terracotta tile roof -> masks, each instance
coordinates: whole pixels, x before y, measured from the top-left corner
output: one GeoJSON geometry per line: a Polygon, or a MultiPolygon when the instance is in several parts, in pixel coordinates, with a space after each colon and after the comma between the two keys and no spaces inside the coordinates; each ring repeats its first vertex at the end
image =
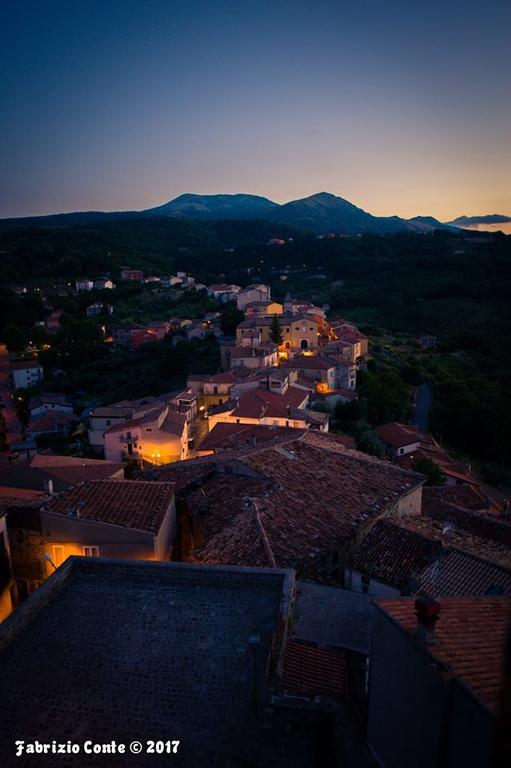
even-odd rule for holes
{"type": "Polygon", "coordinates": [[[475,511],[480,511],[489,508],[489,501],[479,489],[471,485],[445,485],[439,486],[425,487],[423,493],[423,503],[426,509],[434,507],[438,502],[442,501],[458,507],[475,511]]]}
{"type": "MultiPolygon", "coordinates": [[[[305,320],[308,322],[315,322],[314,318],[310,315],[305,313],[295,314],[297,315],[285,314],[277,315],[280,326],[286,326],[295,322],[299,322],[305,320]]],[[[238,326],[238,328],[251,328],[259,326],[270,326],[274,321],[273,315],[266,316],[249,318],[241,322],[238,326]]]]}
{"type": "Polygon", "coordinates": [[[32,409],[38,407],[43,404],[64,405],[71,406],[64,394],[47,392],[35,396],[29,400],[29,408],[32,409]]]}
{"type": "Polygon", "coordinates": [[[97,407],[90,413],[90,418],[130,418],[136,406],[135,402],[127,404],[115,404],[97,407]]]}
{"type": "Polygon", "coordinates": [[[356,444],[354,438],[348,435],[333,433],[334,432],[322,433],[314,433],[310,432],[307,437],[308,444],[317,444],[319,447],[332,448],[334,443],[349,449],[354,449],[356,444]]]}
{"type": "Polygon", "coordinates": [[[511,570],[499,566],[459,550],[449,549],[426,568],[419,578],[419,590],[424,593],[435,597],[439,595],[444,596],[468,595],[475,596],[491,594],[511,596],[511,570]]]}
{"type": "Polygon", "coordinates": [[[270,442],[276,442],[296,437],[296,431],[292,428],[263,426],[265,425],[226,423],[218,422],[199,445],[198,450],[205,450],[222,451],[235,449],[239,446],[248,446],[253,447],[270,442]]]}
{"type": "Polygon", "coordinates": [[[391,422],[377,427],[376,426],[375,431],[383,442],[395,448],[407,446],[413,443],[419,442],[419,434],[417,428],[410,425],[404,425],[397,422],[391,422]]]}
{"type": "Polygon", "coordinates": [[[58,411],[46,411],[45,413],[31,420],[27,428],[27,433],[34,433],[51,432],[55,430],[55,428],[62,427],[67,428],[77,418],[72,414],[58,411]]]}
{"type": "Polygon", "coordinates": [[[180,413],[176,411],[170,410],[161,425],[160,430],[177,436],[182,438],[187,422],[187,415],[184,413],[180,413]]]}
{"type": "Polygon", "coordinates": [[[32,459],[30,463],[31,467],[43,470],[48,474],[71,485],[87,480],[96,479],[107,479],[123,470],[123,464],[97,459],[89,459],[65,456],[36,454],[32,459]]]}
{"type": "Polygon", "coordinates": [[[304,370],[328,370],[334,367],[333,362],[324,358],[318,356],[304,355],[299,355],[290,360],[286,360],[281,363],[281,365],[289,369],[304,370]]]}
{"type": "Polygon", "coordinates": [[[258,388],[250,390],[241,395],[237,401],[232,417],[260,419],[264,417],[271,418],[288,418],[290,408],[297,408],[304,403],[308,396],[308,393],[301,389],[290,386],[284,394],[281,394],[258,388]]]}
{"type": "MultiPolygon", "coordinates": [[[[435,644],[426,647],[429,655],[444,665],[443,674],[460,679],[480,702],[491,711],[496,712],[504,682],[505,648],[509,632],[511,609],[511,599],[502,597],[449,597],[437,599],[442,609],[435,628],[435,644]]],[[[413,598],[379,599],[377,604],[412,636],[415,632],[416,618],[413,598]]]]}
{"type": "MultiPolygon", "coordinates": [[[[375,517],[387,514],[403,495],[418,487],[423,481],[422,476],[402,470],[389,463],[347,449],[338,440],[329,440],[327,435],[313,434],[308,431],[300,437],[271,446],[266,446],[181,462],[144,473],[144,477],[168,479],[180,484],[183,497],[195,493],[187,503],[193,514],[201,496],[207,505],[207,513],[215,521],[221,518],[225,523],[224,529],[215,532],[214,552],[215,560],[233,564],[238,563],[236,548],[231,546],[232,533],[227,526],[243,509],[247,496],[256,502],[259,519],[277,565],[296,567],[301,572],[307,572],[320,561],[324,555],[351,538],[375,517]],[[195,483],[201,487],[199,493],[189,488],[195,483]]],[[[213,551],[202,548],[195,553],[202,559],[213,555],[213,551]]],[[[199,523],[204,520],[203,507],[199,506],[197,512],[199,523]]]]}
{"type": "Polygon", "coordinates": [[[143,412],[143,415],[129,419],[118,424],[115,424],[109,427],[105,432],[109,434],[117,432],[124,432],[131,428],[155,422],[162,414],[167,407],[166,403],[158,402],[143,412]]]}
{"type": "Polygon", "coordinates": [[[400,518],[399,524],[428,538],[438,541],[443,541],[445,545],[474,555],[490,562],[498,564],[506,568],[511,567],[511,547],[505,540],[508,535],[508,529],[502,527],[497,521],[496,526],[491,526],[492,520],[484,521],[480,524],[476,521],[459,518],[455,515],[461,511],[447,505],[445,513],[434,517],[428,514],[400,518]]]}
{"type": "Polygon", "coordinates": [[[347,694],[347,677],[346,654],[343,650],[316,647],[293,640],[289,640],[286,645],[284,656],[284,665],[282,685],[285,691],[291,694],[304,696],[325,695],[335,698],[344,698],[347,694]]]}
{"type": "MultiPolygon", "coordinates": [[[[212,564],[231,564],[235,561],[238,566],[257,567],[276,567],[276,563],[262,525],[256,504],[248,499],[243,502],[243,510],[238,512],[240,505],[236,504],[235,516],[217,533],[212,534],[204,545],[197,548],[194,552],[198,560],[212,564]]],[[[212,526],[212,520],[207,518],[207,513],[201,518],[208,527],[212,526]]],[[[227,515],[229,506],[222,511],[227,515]]],[[[211,494],[211,486],[206,491],[211,494]]]]}
{"type": "Polygon", "coordinates": [[[349,562],[347,566],[388,584],[397,587],[402,591],[409,591],[411,579],[423,571],[428,564],[441,550],[440,542],[428,538],[389,521],[381,521],[376,524],[358,548],[349,562]]]}
{"type": "Polygon", "coordinates": [[[49,511],[67,515],[78,510],[80,518],[146,531],[154,534],[158,532],[167,510],[173,498],[174,488],[173,484],[168,482],[158,482],[110,480],[94,480],[79,484],[53,497],[46,507],[49,511]]]}

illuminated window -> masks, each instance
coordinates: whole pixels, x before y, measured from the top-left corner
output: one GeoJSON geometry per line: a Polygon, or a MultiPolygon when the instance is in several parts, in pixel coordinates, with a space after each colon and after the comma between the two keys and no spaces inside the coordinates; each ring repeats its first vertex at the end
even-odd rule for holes
{"type": "Polygon", "coordinates": [[[58,567],[63,562],[64,558],[64,550],[62,546],[54,546],[53,549],[53,553],[54,555],[53,560],[56,566],[58,567]]]}
{"type": "Polygon", "coordinates": [[[95,546],[84,546],[83,549],[83,555],[86,557],[99,557],[99,547],[95,546]]]}

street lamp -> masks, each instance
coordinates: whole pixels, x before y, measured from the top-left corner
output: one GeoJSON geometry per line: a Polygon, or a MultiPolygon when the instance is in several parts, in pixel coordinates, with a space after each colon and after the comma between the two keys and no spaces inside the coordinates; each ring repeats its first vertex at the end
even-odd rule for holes
{"type": "Polygon", "coordinates": [[[53,566],[54,570],[57,570],[57,567],[49,554],[50,553],[44,552],[44,559],[50,563],[53,566]]]}

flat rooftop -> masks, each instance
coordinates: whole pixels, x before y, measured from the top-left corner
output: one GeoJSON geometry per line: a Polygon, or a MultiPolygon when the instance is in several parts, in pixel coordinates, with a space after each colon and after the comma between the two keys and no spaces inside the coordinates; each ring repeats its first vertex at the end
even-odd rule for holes
{"type": "MultiPolygon", "coordinates": [[[[287,731],[277,718],[268,729],[254,715],[254,688],[263,693],[270,648],[279,619],[286,619],[294,584],[293,571],[83,558],[69,558],[0,628],[0,752],[4,768],[26,763],[14,755],[14,738],[83,742],[87,739],[122,742],[179,739],[181,743],[177,757],[80,755],[55,758],[55,765],[76,766],[124,766],[166,765],[169,759],[184,766],[303,766],[312,764],[312,741],[306,733],[287,731]],[[248,637],[257,631],[260,643],[251,647],[248,637]]],[[[31,765],[44,765],[50,758],[27,757],[31,765]]]]}

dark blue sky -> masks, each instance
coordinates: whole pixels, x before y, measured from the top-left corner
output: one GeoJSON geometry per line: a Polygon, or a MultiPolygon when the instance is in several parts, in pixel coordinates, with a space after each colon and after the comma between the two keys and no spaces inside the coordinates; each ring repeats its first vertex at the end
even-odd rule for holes
{"type": "Polygon", "coordinates": [[[86,0],[6,1],[0,4],[0,109],[1,155],[0,216],[96,209],[115,210],[144,208],[167,201],[181,193],[245,192],[265,195],[280,202],[325,190],[338,194],[377,214],[433,214],[443,219],[464,213],[511,213],[511,3],[445,2],[309,0],[236,0],[86,0]]]}

